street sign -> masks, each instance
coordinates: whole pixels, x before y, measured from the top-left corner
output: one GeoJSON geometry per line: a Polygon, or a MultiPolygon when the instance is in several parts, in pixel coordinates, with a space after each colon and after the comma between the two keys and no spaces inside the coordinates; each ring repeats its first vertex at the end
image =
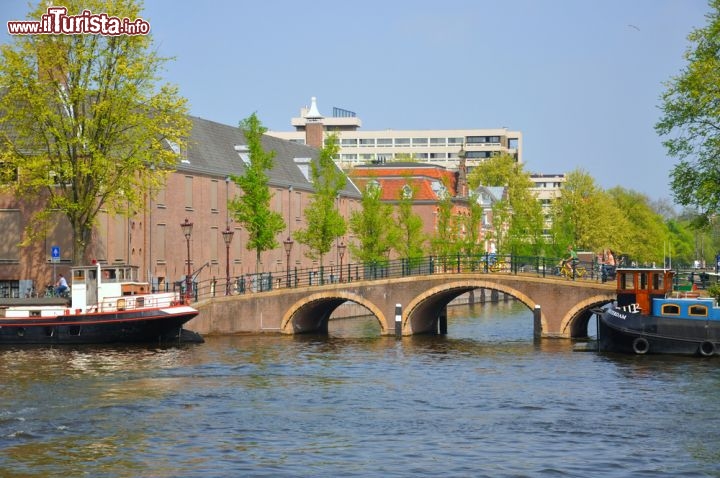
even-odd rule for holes
{"type": "Polygon", "coordinates": [[[52,246],[51,249],[51,259],[53,263],[61,262],[60,261],[60,247],[58,246],[52,246]]]}

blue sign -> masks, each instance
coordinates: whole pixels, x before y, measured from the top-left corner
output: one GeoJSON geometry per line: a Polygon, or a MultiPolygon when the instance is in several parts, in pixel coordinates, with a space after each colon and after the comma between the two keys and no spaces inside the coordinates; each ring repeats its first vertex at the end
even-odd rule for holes
{"type": "Polygon", "coordinates": [[[51,254],[52,262],[59,262],[60,258],[60,247],[58,246],[52,246],[51,249],[51,254]]]}

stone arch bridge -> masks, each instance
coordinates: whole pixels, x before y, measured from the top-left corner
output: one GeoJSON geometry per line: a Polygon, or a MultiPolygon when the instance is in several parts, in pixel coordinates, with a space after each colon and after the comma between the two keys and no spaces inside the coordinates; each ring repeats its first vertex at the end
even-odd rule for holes
{"type": "Polygon", "coordinates": [[[406,335],[446,332],[446,306],[456,297],[476,289],[496,290],[516,298],[534,312],[534,333],[536,337],[572,338],[585,336],[592,308],[611,302],[615,297],[614,283],[604,284],[594,281],[573,281],[560,278],[518,274],[513,275],[465,273],[442,273],[437,274],[329,284],[321,286],[278,289],[266,292],[216,297],[198,302],[199,316],[188,323],[188,328],[206,335],[222,334],[275,332],[289,334],[327,332],[329,319],[335,309],[348,300],[363,306],[378,319],[382,335],[406,335]],[[401,311],[398,315],[397,304],[401,311]]]}

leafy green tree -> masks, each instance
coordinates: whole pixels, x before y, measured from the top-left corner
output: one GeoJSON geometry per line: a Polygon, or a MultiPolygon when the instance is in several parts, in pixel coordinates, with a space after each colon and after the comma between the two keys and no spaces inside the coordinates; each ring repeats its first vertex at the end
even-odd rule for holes
{"type": "MultiPolygon", "coordinates": [[[[167,60],[157,55],[150,36],[50,35],[17,35],[0,50],[0,81],[3,91],[0,101],[0,161],[13,181],[1,181],[18,196],[48,198],[30,223],[24,243],[29,243],[46,232],[52,214],[58,211],[66,216],[72,229],[73,263],[78,264],[84,261],[98,213],[103,209],[110,214],[132,214],[141,207],[144,196],[163,185],[168,172],[175,169],[190,129],[185,100],[179,97],[177,87],[158,84],[158,72],[167,60]]],[[[133,0],[110,2],[99,0],[68,0],[63,3],[69,14],[79,14],[85,9],[122,18],[139,18],[141,11],[140,3],[133,0]]],[[[47,12],[46,2],[40,2],[28,16],[37,19],[47,12]]]]}
{"type": "Polygon", "coordinates": [[[285,228],[284,220],[281,214],[271,209],[270,203],[273,196],[268,185],[269,179],[266,171],[273,167],[274,151],[265,151],[262,146],[262,137],[266,130],[255,113],[240,122],[240,127],[243,131],[246,139],[249,152],[249,164],[245,165],[244,175],[230,177],[237,184],[242,191],[242,195],[236,197],[229,201],[229,209],[234,219],[244,227],[248,234],[247,249],[256,251],[256,273],[260,272],[260,258],[262,252],[279,247],[275,236],[285,228]]]}
{"type": "Polygon", "coordinates": [[[304,211],[307,227],[294,232],[294,237],[298,242],[307,246],[306,255],[312,259],[319,259],[322,268],[323,262],[323,257],[331,248],[334,241],[339,237],[345,234],[347,226],[344,219],[336,207],[335,200],[346,183],[346,176],[335,164],[333,158],[338,154],[339,148],[337,135],[332,135],[326,139],[324,147],[320,151],[318,160],[311,162],[311,180],[314,190],[314,195],[304,211]]]}
{"type": "Polygon", "coordinates": [[[452,200],[449,194],[444,194],[438,204],[436,227],[436,231],[430,241],[433,254],[442,257],[448,257],[456,254],[459,252],[461,245],[458,240],[459,223],[453,213],[454,208],[452,200]]]}
{"type": "Polygon", "coordinates": [[[425,255],[425,245],[426,239],[423,229],[423,222],[421,217],[413,212],[413,200],[415,192],[413,188],[410,187],[400,191],[396,214],[396,226],[398,234],[398,240],[394,248],[400,257],[408,260],[411,267],[419,259],[425,255]]]}
{"type": "Polygon", "coordinates": [[[616,187],[607,191],[615,206],[627,221],[625,234],[621,236],[612,236],[607,238],[607,245],[614,250],[621,250],[640,263],[653,263],[662,264],[664,249],[670,241],[670,234],[664,219],[653,210],[649,198],[644,194],[619,187],[616,187]]]}
{"type": "Polygon", "coordinates": [[[529,173],[524,170],[522,164],[517,163],[514,157],[509,155],[500,155],[483,162],[472,171],[468,179],[468,183],[473,190],[480,185],[506,188],[506,196],[493,204],[493,222],[498,250],[505,252],[513,251],[518,254],[540,254],[544,245],[543,231],[544,227],[544,217],[541,204],[536,199],[531,190],[533,186],[529,173]]]}
{"type": "Polygon", "coordinates": [[[350,219],[350,229],[359,242],[349,244],[350,253],[356,260],[367,263],[382,262],[387,259],[387,255],[396,242],[396,232],[393,226],[393,210],[391,206],[381,201],[381,189],[375,182],[369,182],[362,192],[361,210],[352,212],[350,219]]]}
{"type": "Polygon", "coordinates": [[[706,221],[720,209],[720,88],[720,54],[720,0],[709,0],[711,11],[706,16],[708,24],[691,32],[688,38],[692,45],[684,54],[688,64],[682,72],[667,83],[667,89],[662,97],[662,117],[655,127],[660,136],[670,136],[663,142],[669,154],[679,160],[671,172],[671,187],[676,201],[683,206],[693,205],[699,208],[701,217],[706,221]]]}
{"type": "Polygon", "coordinates": [[[484,247],[482,243],[484,239],[481,235],[481,231],[483,215],[483,209],[476,194],[471,193],[468,199],[468,208],[469,214],[465,216],[463,224],[465,232],[462,247],[462,252],[468,256],[476,256],[484,253],[484,247]]]}
{"type": "Polygon", "coordinates": [[[553,208],[553,225],[552,229],[554,241],[554,255],[559,256],[564,254],[568,246],[572,246],[577,250],[598,251],[613,244],[626,244],[628,240],[624,238],[630,229],[630,225],[614,204],[611,198],[598,186],[590,175],[581,169],[576,169],[568,174],[560,197],[556,199],[553,208]]]}

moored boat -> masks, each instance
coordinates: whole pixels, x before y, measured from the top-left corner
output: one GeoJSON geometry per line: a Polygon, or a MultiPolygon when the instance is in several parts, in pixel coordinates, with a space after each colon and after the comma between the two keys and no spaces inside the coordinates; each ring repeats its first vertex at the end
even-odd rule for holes
{"type": "Polygon", "coordinates": [[[72,268],[71,298],[0,299],[0,344],[92,344],[153,342],[157,343],[202,342],[202,337],[196,333],[183,329],[183,325],[197,315],[198,311],[185,303],[177,292],[150,293],[149,283],[137,281],[138,271],[137,266],[110,266],[97,264],[72,268]]]}
{"type": "Polygon", "coordinates": [[[593,311],[598,315],[598,350],[636,354],[672,354],[710,356],[716,355],[720,350],[720,308],[714,298],[702,297],[696,292],[673,292],[673,271],[665,269],[633,269],[617,269],[617,302],[605,308],[593,311]]]}

